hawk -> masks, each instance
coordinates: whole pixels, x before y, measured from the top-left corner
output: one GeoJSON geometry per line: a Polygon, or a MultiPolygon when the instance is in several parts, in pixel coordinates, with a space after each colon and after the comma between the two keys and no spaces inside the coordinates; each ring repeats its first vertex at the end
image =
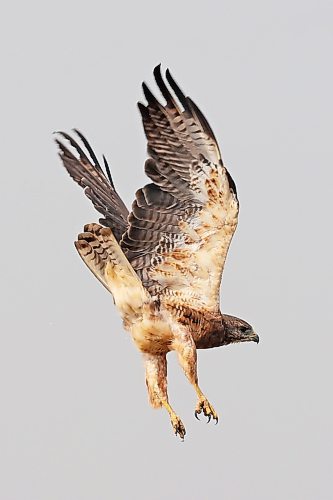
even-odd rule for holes
{"type": "Polygon", "coordinates": [[[69,174],[82,188],[95,207],[103,216],[98,223],[87,224],[75,243],[76,249],[84,262],[96,277],[113,296],[114,302],[122,317],[125,330],[129,331],[136,346],[143,355],[149,399],[154,408],[164,407],[169,414],[174,432],[183,440],[186,432],[183,423],[170,404],[167,392],[167,352],[175,351],[186,376],[195,389],[197,396],[196,417],[202,413],[210,420],[218,421],[217,413],[199,386],[197,371],[197,349],[206,349],[241,342],[253,341],[258,343],[259,338],[248,322],[233,316],[221,313],[219,301],[220,282],[229,246],[237,225],[239,206],[235,183],[223,163],[217,141],[205,117],[192,100],[185,96],[167,69],[163,79],[160,65],[153,70],[156,83],[165,101],[163,106],[143,82],[143,90],[147,104],[138,103],[148,144],[148,158],[145,163],[145,172],[152,182],[137,191],[130,213],[116,191],[105,156],[103,169],[88,141],[78,130],[74,129],[81,145],[69,134],[60,131],[56,140],[62,162],[69,174]]]}

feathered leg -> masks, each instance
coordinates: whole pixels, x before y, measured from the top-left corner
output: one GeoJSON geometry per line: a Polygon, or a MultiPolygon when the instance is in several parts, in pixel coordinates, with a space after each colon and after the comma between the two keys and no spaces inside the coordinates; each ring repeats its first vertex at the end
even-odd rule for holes
{"type": "Polygon", "coordinates": [[[190,333],[180,327],[174,334],[174,340],[171,347],[177,352],[179,361],[188,379],[195,389],[198,396],[198,403],[195,410],[195,415],[197,419],[199,414],[202,412],[208,417],[208,423],[213,418],[217,424],[218,420],[218,416],[215,410],[201,390],[198,384],[197,367],[197,355],[195,343],[190,333]]]}
{"type": "Polygon", "coordinates": [[[145,367],[146,373],[146,383],[148,391],[150,403],[155,408],[159,408],[163,406],[169,413],[172,425],[176,435],[179,434],[180,438],[183,439],[186,433],[185,427],[168,402],[167,387],[167,362],[165,354],[158,355],[144,354],[145,367]]]}

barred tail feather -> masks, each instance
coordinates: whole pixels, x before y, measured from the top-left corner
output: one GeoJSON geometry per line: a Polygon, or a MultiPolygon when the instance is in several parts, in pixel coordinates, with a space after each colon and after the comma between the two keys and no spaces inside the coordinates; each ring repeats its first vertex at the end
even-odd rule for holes
{"type": "Polygon", "coordinates": [[[128,321],[132,321],[138,316],[142,314],[142,308],[144,304],[151,300],[149,294],[144,288],[140,280],[122,251],[110,228],[103,227],[98,224],[92,223],[84,226],[84,232],[78,235],[78,239],[75,243],[76,248],[82,259],[91,271],[108,290],[113,296],[116,307],[118,308],[124,320],[128,321]]]}

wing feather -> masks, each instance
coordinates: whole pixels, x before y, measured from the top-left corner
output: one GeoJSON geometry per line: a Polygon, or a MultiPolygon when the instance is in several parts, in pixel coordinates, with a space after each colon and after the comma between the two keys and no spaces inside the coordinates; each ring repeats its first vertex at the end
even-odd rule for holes
{"type": "Polygon", "coordinates": [[[237,225],[238,203],[235,184],[223,164],[216,139],[205,117],[190,98],[184,95],[168,70],[165,77],[176,97],[172,95],[161,74],[160,65],[154,69],[155,80],[166,102],[165,107],[158,101],[145,83],[142,88],[148,104],[138,103],[148,144],[149,159],[145,163],[145,173],[153,181],[138,191],[128,220],[130,224],[121,241],[124,252],[149,292],[171,307],[179,307],[183,304],[198,309],[207,308],[215,311],[219,309],[219,291],[222,272],[229,245],[237,225]]]}
{"type": "Polygon", "coordinates": [[[92,148],[80,131],[74,129],[88,152],[91,159],[90,160],[79,144],[75,141],[73,137],[63,131],[58,134],[68,141],[73,149],[78,154],[77,158],[60,140],[56,139],[59,149],[59,154],[66,169],[72,178],[83,188],[86,195],[92,202],[97,210],[105,217],[99,221],[103,225],[111,228],[118,242],[128,227],[127,219],[128,215],[128,211],[120,197],[116,191],[111,177],[110,170],[105,157],[103,157],[105,169],[108,176],[106,176],[92,148]]]}

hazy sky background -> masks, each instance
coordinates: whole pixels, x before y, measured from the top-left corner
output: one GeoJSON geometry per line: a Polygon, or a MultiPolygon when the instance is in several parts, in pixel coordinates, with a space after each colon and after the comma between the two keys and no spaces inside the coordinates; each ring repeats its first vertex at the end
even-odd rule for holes
{"type": "Polygon", "coordinates": [[[233,1],[47,2],[7,2],[1,15],[1,201],[2,229],[0,381],[0,500],[204,500],[210,498],[230,500],[328,500],[333,497],[332,478],[332,216],[332,1],[233,1]],[[237,345],[199,353],[199,380],[221,417],[218,427],[194,420],[195,395],[171,353],[169,363],[169,396],[188,430],[184,444],[174,436],[166,412],[152,410],[148,404],[141,357],[122,327],[111,297],[83,265],[72,243],[86,222],[98,221],[98,214],[64,170],[58,158],[51,132],[77,127],[87,135],[98,154],[107,154],[117,188],[129,206],[136,190],[146,182],[143,172],[146,146],[136,102],[142,98],[141,81],[152,84],[152,69],[160,62],[170,68],[177,81],[206,114],[218,138],[226,164],[237,184],[241,205],[240,222],[227,260],[221,298],[223,311],[247,319],[261,336],[260,344],[237,345]]]}

